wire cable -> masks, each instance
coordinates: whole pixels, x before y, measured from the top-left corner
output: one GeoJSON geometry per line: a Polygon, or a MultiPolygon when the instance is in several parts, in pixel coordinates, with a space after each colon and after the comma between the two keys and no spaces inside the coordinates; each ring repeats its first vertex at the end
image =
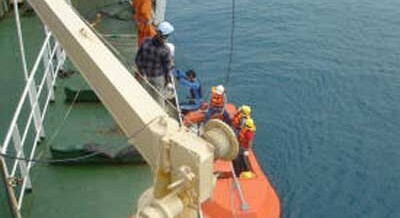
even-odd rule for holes
{"type": "MultiPolygon", "coordinates": [[[[36,158],[37,159],[33,158],[32,159],[19,157],[7,154],[0,153],[0,157],[1,156],[8,159],[21,160],[29,162],[41,163],[42,164],[63,163],[67,163],[74,162],[86,159],[97,155],[98,154],[106,152],[111,152],[115,149],[111,149],[104,151],[105,150],[99,151],[97,151],[89,154],[71,158],[59,159],[50,159],[44,160],[36,158]]],[[[160,117],[161,116],[157,116],[137,130],[128,136],[128,139],[132,139],[140,133],[148,126],[160,117]]]]}
{"type": "Polygon", "coordinates": [[[230,44],[228,58],[227,69],[225,75],[225,77],[224,86],[227,87],[230,79],[231,69],[232,62],[233,58],[234,42],[235,25],[236,1],[234,0],[232,0],[231,23],[230,40],[230,44]]]}
{"type": "Polygon", "coordinates": [[[31,158],[33,159],[19,157],[11,155],[5,154],[0,153],[0,157],[1,156],[8,159],[21,160],[28,162],[40,163],[44,164],[59,163],[65,163],[78,161],[86,159],[94,156],[100,153],[101,153],[101,151],[97,151],[90,154],[85,155],[72,158],[60,159],[50,159],[46,160],[40,159],[31,158]]]}

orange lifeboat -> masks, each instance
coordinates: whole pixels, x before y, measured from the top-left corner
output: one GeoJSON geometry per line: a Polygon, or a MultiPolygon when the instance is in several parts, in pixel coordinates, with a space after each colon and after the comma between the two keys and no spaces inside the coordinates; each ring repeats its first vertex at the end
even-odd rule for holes
{"type": "Polygon", "coordinates": [[[205,218],[235,218],[280,218],[280,202],[277,194],[260,167],[252,150],[249,153],[249,160],[254,176],[251,178],[237,178],[243,195],[244,202],[242,202],[239,196],[239,192],[236,186],[231,170],[230,162],[222,161],[217,161],[214,165],[214,171],[222,175],[226,175],[218,179],[211,198],[202,204],[202,213],[205,218]]]}
{"type": "MultiPolygon", "coordinates": [[[[244,201],[240,200],[239,191],[236,187],[234,176],[232,173],[231,162],[223,161],[219,160],[214,163],[214,172],[220,175],[216,182],[213,192],[212,197],[201,205],[203,217],[208,218],[279,218],[281,209],[280,206],[280,201],[276,192],[259,165],[254,153],[251,149],[249,155],[249,163],[252,170],[252,174],[251,178],[247,178],[237,177],[241,192],[244,201]]],[[[205,103],[199,110],[187,113],[184,117],[183,121],[185,126],[189,127],[195,124],[203,122],[208,105],[205,103]]],[[[233,104],[227,103],[225,108],[230,116],[231,121],[232,120],[237,110],[233,104]]]]}

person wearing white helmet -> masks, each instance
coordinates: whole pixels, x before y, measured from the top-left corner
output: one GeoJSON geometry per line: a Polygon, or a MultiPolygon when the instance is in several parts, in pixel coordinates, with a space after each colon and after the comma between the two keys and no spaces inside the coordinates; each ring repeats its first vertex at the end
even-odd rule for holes
{"type": "Polygon", "coordinates": [[[161,23],[160,24],[157,29],[158,31],[162,36],[162,37],[166,38],[171,34],[173,33],[174,29],[174,28],[169,22],[165,21],[161,23]]]}
{"type": "Polygon", "coordinates": [[[171,50],[166,44],[167,37],[173,33],[174,27],[168,22],[164,21],[158,26],[157,30],[157,34],[152,38],[145,39],[145,40],[140,47],[136,55],[135,62],[138,72],[144,79],[148,81],[152,85],[145,84],[145,86],[148,91],[163,108],[165,107],[165,103],[163,94],[167,83],[170,79],[169,78],[169,73],[173,67],[173,63],[172,59],[171,50]]]}
{"type": "Polygon", "coordinates": [[[209,119],[214,118],[220,119],[227,123],[228,124],[230,124],[230,118],[228,113],[225,109],[225,89],[223,85],[219,85],[215,87],[212,87],[211,92],[211,97],[208,110],[207,111],[205,115],[205,121],[206,123],[209,119]]]}

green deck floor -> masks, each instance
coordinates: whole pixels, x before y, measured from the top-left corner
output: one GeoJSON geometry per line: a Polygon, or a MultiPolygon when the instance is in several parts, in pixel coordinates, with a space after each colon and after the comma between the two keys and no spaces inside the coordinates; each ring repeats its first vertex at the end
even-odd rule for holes
{"type": "MultiPolygon", "coordinates": [[[[36,164],[31,173],[31,177],[33,184],[32,192],[26,195],[22,210],[23,218],[108,218],[127,217],[129,212],[136,207],[136,201],[142,192],[151,185],[152,180],[148,166],[131,164],[121,165],[78,165],[66,166],[42,164],[36,164]]],[[[59,79],[55,90],[56,96],[55,102],[51,104],[45,122],[46,138],[41,143],[38,149],[41,158],[46,159],[51,157],[49,150],[50,146],[66,148],[73,148],[86,143],[94,143],[99,144],[105,149],[115,150],[128,145],[126,139],[119,131],[111,117],[101,103],[76,103],[72,105],[65,102],[64,86],[73,89],[88,89],[87,85],[79,75],[74,75],[69,79],[59,79]]],[[[135,31],[133,22],[115,19],[104,15],[102,21],[96,27],[102,34],[125,34],[124,38],[106,37],[117,48],[124,63],[128,65],[135,51],[135,38],[125,35],[134,35],[135,31]]],[[[7,105],[5,112],[1,114],[6,122],[2,122],[1,137],[5,137],[3,130],[7,128],[18,98],[22,91],[23,81],[19,62],[7,61],[9,71],[1,75],[1,84],[10,84],[10,81],[19,80],[10,87],[6,86],[10,93],[0,95],[13,103],[7,105]]],[[[89,20],[94,19],[96,12],[104,9],[104,5],[121,2],[116,0],[105,0],[97,1],[88,0],[84,1],[73,1],[74,6],[89,20]]],[[[36,43],[42,41],[40,24],[36,16],[22,18],[27,22],[32,22],[31,26],[24,29],[30,29],[36,33],[34,38],[24,39],[31,42],[27,43],[26,50],[34,50],[29,53],[35,54],[36,43]]],[[[8,24],[9,28],[5,28],[4,22],[10,23],[15,22],[11,17],[0,21],[1,43],[6,43],[7,39],[15,41],[15,30],[12,24],[8,24]]],[[[0,201],[0,218],[10,218],[3,190],[1,188],[0,201]]],[[[130,9],[118,10],[118,5],[105,7],[110,14],[117,12],[119,17],[130,19],[130,9]]],[[[0,52],[11,59],[18,59],[18,44],[13,44],[9,50],[0,52]]],[[[65,68],[75,70],[68,62],[65,68]]]]}

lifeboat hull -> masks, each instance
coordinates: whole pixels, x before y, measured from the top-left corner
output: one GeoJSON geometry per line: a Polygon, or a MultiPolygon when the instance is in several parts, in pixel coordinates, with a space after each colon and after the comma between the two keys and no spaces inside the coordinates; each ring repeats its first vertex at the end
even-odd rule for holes
{"type": "Polygon", "coordinates": [[[214,165],[214,170],[220,174],[231,175],[226,177],[218,179],[211,198],[202,204],[202,209],[203,217],[208,218],[276,218],[280,218],[280,202],[278,196],[259,165],[253,152],[251,150],[249,156],[249,161],[255,176],[252,178],[237,178],[240,185],[246,205],[243,205],[241,201],[233,178],[231,174],[230,162],[222,161],[217,161],[214,165]]]}

